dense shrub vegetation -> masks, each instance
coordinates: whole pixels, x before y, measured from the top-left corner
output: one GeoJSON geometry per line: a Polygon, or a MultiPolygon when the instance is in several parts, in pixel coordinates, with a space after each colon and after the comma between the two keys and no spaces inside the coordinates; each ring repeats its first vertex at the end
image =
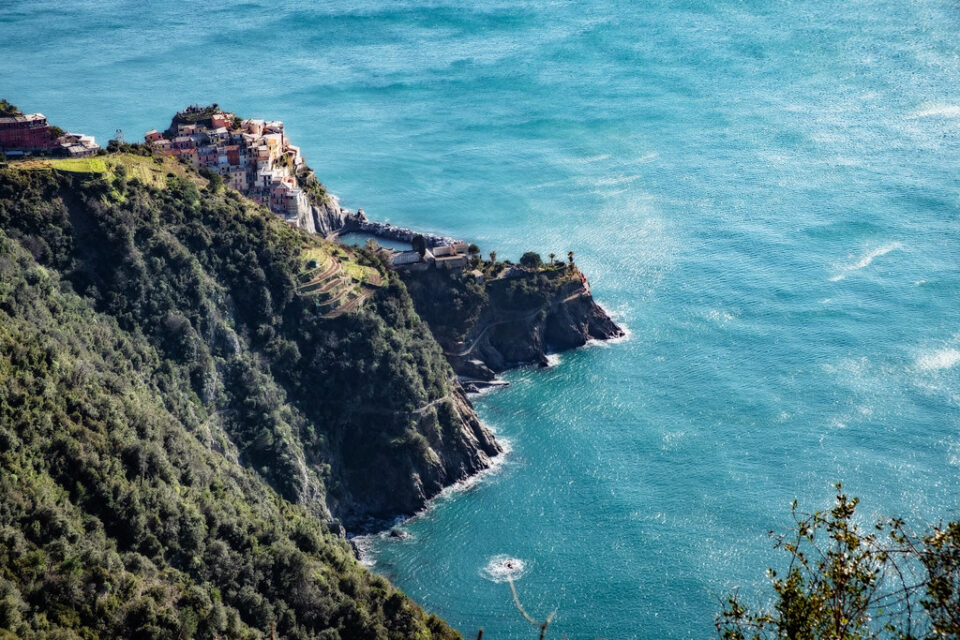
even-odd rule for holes
{"type": "Polygon", "coordinates": [[[441,270],[432,270],[424,272],[403,272],[403,278],[420,316],[429,324],[438,341],[448,347],[464,339],[468,331],[477,321],[488,300],[485,286],[469,273],[441,270]]]}
{"type": "Polygon", "coordinates": [[[537,254],[529,252],[520,261],[525,270],[516,277],[497,278],[510,267],[508,263],[493,261],[476,265],[483,268],[479,278],[471,271],[464,272],[452,270],[402,271],[401,275],[419,315],[430,327],[439,342],[449,349],[465,338],[485,314],[489,322],[519,317],[544,308],[557,299],[572,284],[579,283],[579,273],[560,265],[544,265],[537,254]]]}
{"type": "Polygon", "coordinates": [[[190,384],[175,396],[187,422],[216,426],[238,450],[241,460],[254,468],[287,499],[322,504],[326,498],[342,518],[364,518],[363,508],[371,499],[394,489],[394,478],[371,471],[388,459],[428,460],[410,430],[424,428],[454,434],[459,426],[458,416],[436,416],[436,425],[411,425],[409,411],[449,395],[452,374],[428,329],[418,318],[402,285],[384,269],[385,284],[365,312],[325,320],[313,301],[295,295],[300,250],[317,240],[288,227],[231,190],[201,190],[193,179],[170,176],[164,189],[149,187],[120,173],[71,177],[47,171],[10,171],[0,175],[0,225],[27,247],[41,264],[59,272],[100,311],[116,319],[122,330],[144,334],[169,366],[183,372],[190,384]]]}
{"type": "Polygon", "coordinates": [[[869,638],[911,640],[960,639],[960,521],[931,527],[924,533],[911,532],[902,519],[881,521],[871,528],[860,527],[855,516],[858,501],[843,494],[837,484],[838,494],[832,510],[801,515],[793,504],[795,527],[791,533],[777,536],[776,547],[786,552],[789,562],[784,575],[768,570],[775,596],[772,606],[750,608],[738,592],[731,595],[716,622],[718,635],[726,640],[856,640],[869,638]]]}
{"type": "MultiPolygon", "coordinates": [[[[0,627],[22,637],[259,637],[274,629],[281,637],[447,637],[455,634],[356,563],[331,514],[352,523],[390,508],[392,496],[422,491],[429,471],[445,482],[461,468],[439,469],[434,446],[468,455],[457,436],[467,415],[443,400],[454,395],[451,373],[435,341],[414,312],[403,285],[384,270],[385,285],[363,311],[325,320],[312,301],[295,294],[301,249],[319,241],[290,228],[235,193],[169,173],[165,187],[147,185],[120,168],[103,174],[64,174],[49,170],[0,170],[0,582],[0,627]],[[410,410],[435,402],[437,406],[412,420],[410,410]]],[[[378,265],[373,254],[356,258],[378,265]]]]}
{"type": "MultiPolygon", "coordinates": [[[[0,553],[0,627],[22,637],[115,637],[162,638],[262,637],[273,625],[282,637],[444,637],[453,635],[440,621],[426,615],[383,580],[358,567],[347,544],[312,513],[281,498],[258,477],[211,449],[211,439],[226,443],[208,417],[204,422],[190,411],[192,388],[189,368],[173,365],[139,333],[123,331],[120,321],[98,312],[15,241],[0,235],[0,553]]],[[[190,350],[189,342],[178,333],[187,319],[172,319],[169,347],[190,350]]]]}

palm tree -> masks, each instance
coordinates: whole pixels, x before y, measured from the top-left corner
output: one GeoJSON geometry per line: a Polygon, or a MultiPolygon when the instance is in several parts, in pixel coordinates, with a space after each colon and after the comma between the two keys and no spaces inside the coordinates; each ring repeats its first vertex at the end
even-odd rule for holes
{"type": "Polygon", "coordinates": [[[574,264],[574,252],[569,250],[568,255],[568,259],[571,266],[574,264]]]}
{"type": "Polygon", "coordinates": [[[491,264],[495,264],[496,262],[496,257],[497,255],[496,251],[491,251],[489,255],[491,264]]]}
{"type": "Polygon", "coordinates": [[[555,262],[555,258],[556,254],[554,253],[550,253],[549,256],[549,258],[551,265],[555,262]]]}

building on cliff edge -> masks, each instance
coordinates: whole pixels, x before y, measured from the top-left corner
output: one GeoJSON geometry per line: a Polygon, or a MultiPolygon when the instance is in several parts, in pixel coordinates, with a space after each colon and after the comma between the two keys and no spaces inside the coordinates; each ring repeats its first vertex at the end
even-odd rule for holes
{"type": "Polygon", "coordinates": [[[0,117],[0,152],[7,156],[28,155],[41,155],[75,157],[83,157],[93,155],[100,149],[92,136],[72,133],[63,133],[49,125],[45,116],[40,113],[24,114],[17,113],[0,117]]]}
{"type": "Polygon", "coordinates": [[[232,113],[208,109],[193,108],[177,115],[167,132],[152,130],[145,133],[145,142],[160,154],[186,159],[197,168],[215,171],[222,176],[226,185],[239,191],[294,224],[311,206],[307,193],[298,184],[297,175],[306,165],[298,147],[291,145],[285,135],[283,122],[258,119],[241,120],[232,113]]]}

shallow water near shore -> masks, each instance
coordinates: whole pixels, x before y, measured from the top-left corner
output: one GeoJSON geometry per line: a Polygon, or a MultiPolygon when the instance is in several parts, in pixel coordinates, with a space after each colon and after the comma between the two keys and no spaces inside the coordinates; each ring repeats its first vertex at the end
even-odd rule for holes
{"type": "Polygon", "coordinates": [[[348,245],[366,247],[371,240],[381,247],[401,251],[408,251],[412,248],[411,244],[400,241],[373,235],[369,233],[359,232],[351,232],[337,236],[339,240],[348,245]]]}
{"type": "Polygon", "coordinates": [[[789,501],[814,509],[828,506],[837,480],[862,500],[864,519],[895,513],[918,523],[960,516],[960,47],[960,14],[952,2],[598,2],[390,2],[284,2],[186,10],[181,3],[9,1],[0,5],[0,95],[65,127],[109,139],[119,127],[133,141],[187,104],[216,102],[241,114],[281,119],[323,181],[350,208],[362,207],[370,218],[467,240],[515,261],[527,249],[564,256],[572,249],[598,300],[632,330],[630,340],[560,354],[555,367],[509,372],[510,387],[475,398],[481,417],[513,444],[499,471],[447,496],[406,525],[410,539],[373,539],[374,568],[472,638],[481,626],[487,639],[532,638],[536,631],[514,610],[508,585],[488,578],[509,557],[525,567],[515,584],[525,608],[539,618],[558,611],[549,637],[674,639],[710,637],[719,597],[735,586],[748,596],[764,587],[763,569],[777,560],[765,531],[789,526],[789,501]]]}

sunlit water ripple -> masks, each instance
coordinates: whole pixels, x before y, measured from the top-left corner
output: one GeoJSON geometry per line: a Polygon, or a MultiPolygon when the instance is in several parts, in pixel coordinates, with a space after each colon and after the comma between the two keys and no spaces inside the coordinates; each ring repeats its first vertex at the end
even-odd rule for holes
{"type": "Polygon", "coordinates": [[[960,13],[953,2],[599,2],[389,2],[290,2],[187,8],[171,0],[143,3],[8,1],[0,5],[0,94],[63,125],[109,139],[118,127],[132,140],[188,103],[216,101],[243,114],[281,118],[329,188],[370,216],[469,240],[514,260],[526,249],[575,255],[600,301],[632,330],[628,341],[563,354],[553,368],[510,373],[511,388],[480,397],[478,411],[514,446],[498,473],[444,497],[407,527],[410,539],[375,538],[370,544],[373,566],[471,637],[483,626],[489,639],[534,637],[513,606],[507,584],[489,579],[505,557],[524,563],[517,595],[536,617],[557,609],[553,638],[702,638],[710,636],[719,596],[736,585],[749,595],[764,586],[763,569],[777,561],[764,532],[786,526],[792,498],[813,509],[828,504],[836,480],[863,500],[864,515],[898,514],[920,521],[956,516],[960,483],[960,258],[960,46],[960,13]]]}

